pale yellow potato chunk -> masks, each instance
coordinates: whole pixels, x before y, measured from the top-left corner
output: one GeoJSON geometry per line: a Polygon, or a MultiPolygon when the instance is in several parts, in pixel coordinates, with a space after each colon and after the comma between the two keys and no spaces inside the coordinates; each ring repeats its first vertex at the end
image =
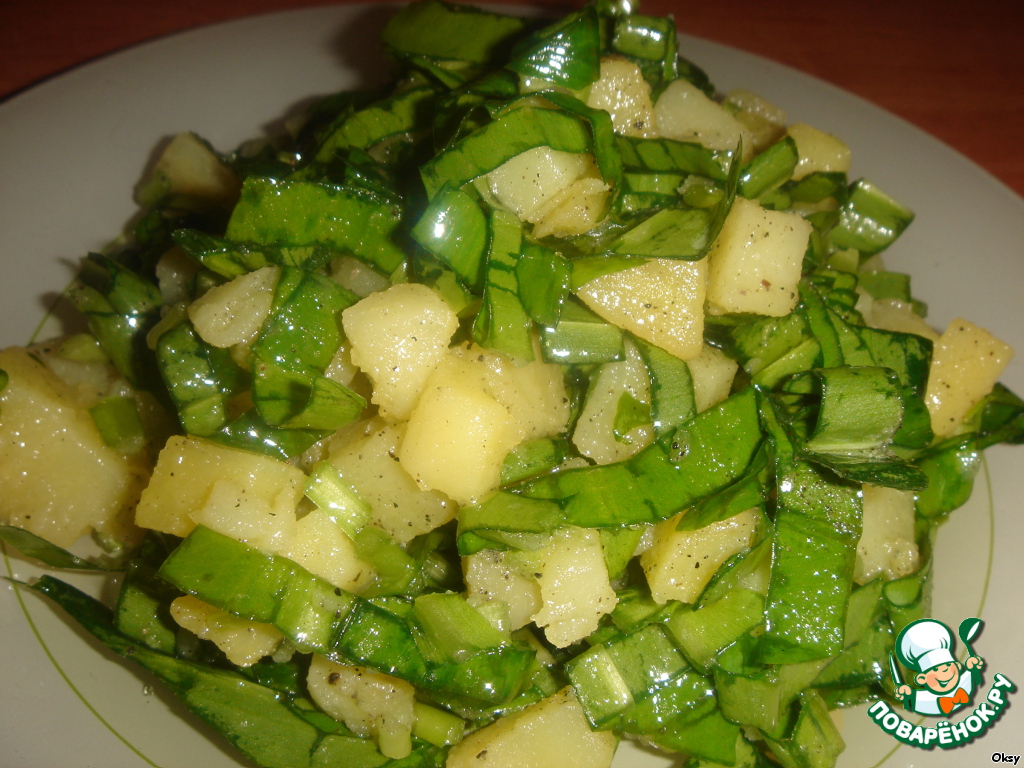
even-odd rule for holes
{"type": "Polygon", "coordinates": [[[287,488],[283,496],[276,494],[269,497],[263,497],[252,494],[246,486],[233,479],[225,479],[214,482],[203,506],[190,514],[193,522],[261,550],[269,554],[274,554],[291,540],[295,526],[295,503],[290,503],[294,496],[287,488]]]}
{"type": "Polygon", "coordinates": [[[196,331],[203,340],[215,347],[224,348],[237,344],[248,344],[254,340],[272,307],[275,289],[280,273],[280,267],[268,266],[239,276],[224,284],[210,289],[188,307],[188,313],[196,331]]]}
{"type": "Polygon", "coordinates": [[[205,506],[215,485],[221,480],[229,484],[222,493],[229,494],[233,491],[250,499],[259,501],[286,520],[289,514],[294,521],[294,511],[303,492],[306,475],[294,465],[268,457],[220,445],[195,437],[172,436],[159,455],[152,479],[142,494],[136,513],[136,521],[139,526],[184,537],[196,526],[191,516],[205,506]]]}
{"type": "Polygon", "coordinates": [[[895,332],[915,334],[929,339],[935,343],[941,336],[928,324],[926,320],[914,312],[911,305],[896,299],[871,300],[868,311],[864,313],[867,324],[871,327],[895,332]]]}
{"type": "Polygon", "coordinates": [[[388,278],[378,273],[370,267],[352,256],[344,255],[333,260],[330,265],[331,273],[331,279],[344,288],[364,298],[372,293],[386,290],[391,284],[388,278]]]}
{"type": "Polygon", "coordinates": [[[700,355],[688,362],[694,390],[696,412],[701,412],[723,400],[729,396],[738,367],[738,363],[716,348],[705,344],[700,355]]]}
{"type": "Polygon", "coordinates": [[[958,317],[951,322],[934,347],[925,398],[925,402],[931,416],[932,428],[937,438],[954,436],[968,412],[990,392],[1013,356],[1013,349],[984,329],[958,317]]]}
{"type": "Polygon", "coordinates": [[[588,391],[586,401],[572,436],[573,442],[581,454],[602,465],[622,461],[636,454],[650,443],[653,438],[653,428],[651,424],[638,425],[618,440],[614,433],[614,424],[620,400],[625,393],[639,402],[650,405],[649,376],[645,363],[634,345],[626,342],[626,360],[602,364],[588,391]]]}
{"type": "Polygon", "coordinates": [[[516,444],[517,430],[509,412],[481,386],[479,369],[471,363],[451,356],[437,370],[427,383],[421,399],[410,417],[398,455],[401,464],[422,489],[439,491],[461,504],[473,503],[499,485],[501,468],[506,454],[516,444]]]}
{"type": "Polygon", "coordinates": [[[588,307],[607,321],[622,328],[686,361],[697,357],[703,348],[704,316],[708,260],[690,261],[667,259],[655,259],[644,264],[597,278],[582,286],[576,293],[588,307]]]}
{"type": "Polygon", "coordinates": [[[751,313],[773,316],[787,315],[796,307],[802,263],[812,229],[812,225],[796,214],[763,209],[756,201],[737,198],[708,256],[709,264],[707,299],[712,310],[721,313],[751,313]]]}
{"type": "Polygon", "coordinates": [[[913,492],[864,484],[863,489],[863,521],[862,534],[857,544],[854,580],[861,585],[881,575],[889,581],[916,572],[919,566],[919,554],[915,538],[915,502],[913,492]]]}
{"type": "Polygon", "coordinates": [[[195,133],[182,133],[175,136],[162,152],[150,175],[138,188],[138,199],[144,205],[150,205],[162,200],[172,205],[195,206],[197,202],[229,210],[237,200],[242,181],[195,133]]]}
{"type": "Polygon", "coordinates": [[[592,155],[563,152],[543,146],[530,149],[514,157],[488,174],[487,182],[491,192],[502,205],[514,212],[523,220],[530,220],[542,206],[557,194],[585,175],[593,175],[596,171],[592,155]]]}
{"type": "Polygon", "coordinates": [[[399,543],[405,543],[444,524],[453,518],[457,510],[456,504],[444,494],[420,489],[413,479],[397,460],[397,452],[403,433],[401,428],[387,425],[376,419],[366,423],[351,435],[330,445],[330,460],[355,491],[371,506],[373,522],[387,532],[399,543]]]}
{"type": "Polygon", "coordinates": [[[576,181],[556,194],[526,220],[535,223],[534,236],[540,238],[551,236],[560,237],[567,237],[584,233],[596,226],[603,214],[611,187],[599,179],[585,178],[576,181]]]}
{"type": "Polygon", "coordinates": [[[341,665],[314,653],[307,676],[307,685],[311,697],[318,707],[332,717],[342,722],[357,735],[375,739],[383,756],[398,760],[410,754],[412,728],[415,722],[414,704],[416,692],[410,683],[363,667],[341,665]]]}
{"type": "Polygon", "coordinates": [[[697,86],[684,79],[679,79],[672,82],[662,93],[654,107],[655,120],[659,136],[687,142],[696,142],[708,148],[718,150],[735,150],[742,140],[744,159],[752,156],[754,140],[748,129],[723,107],[707,97],[697,86]]]}
{"type": "Polygon", "coordinates": [[[734,89],[727,94],[724,102],[726,106],[736,107],[735,117],[750,133],[752,140],[751,150],[755,155],[763,151],[783,137],[786,131],[787,116],[784,110],[760,96],[744,89],[734,89]]]}
{"type": "Polygon", "coordinates": [[[342,312],[344,331],[351,345],[350,353],[352,362],[368,375],[373,386],[372,401],[378,405],[382,416],[393,421],[408,418],[426,382],[446,352],[450,340],[458,325],[458,318],[443,298],[424,285],[411,283],[395,285],[383,291],[372,294],[342,312]]]}
{"type": "Polygon", "coordinates": [[[541,607],[540,589],[536,578],[531,574],[524,573],[522,558],[515,553],[496,550],[484,550],[461,559],[467,588],[467,601],[476,608],[498,601],[507,607],[507,627],[501,627],[509,632],[525,627],[541,607]]]}
{"type": "Polygon", "coordinates": [[[654,600],[661,604],[673,599],[692,604],[697,600],[720,565],[730,557],[749,548],[752,542],[757,522],[756,509],[750,509],[725,520],[691,531],[677,531],[676,528],[683,513],[656,525],[654,545],[641,555],[641,564],[645,572],[654,600]]]}
{"type": "Polygon", "coordinates": [[[839,138],[806,124],[798,123],[789,126],[787,133],[796,143],[799,156],[798,163],[791,178],[798,180],[814,172],[849,172],[851,165],[851,155],[849,147],[839,138]]]}
{"type": "Polygon", "coordinates": [[[617,57],[605,57],[601,59],[599,79],[591,85],[587,98],[587,106],[606,111],[610,114],[615,132],[622,135],[634,137],[646,137],[654,134],[655,126],[650,87],[636,64],[626,59],[617,57]]]}
{"type": "Polygon", "coordinates": [[[126,520],[137,501],[148,471],[135,460],[126,457],[106,445],[86,408],[79,403],[80,393],[34,359],[23,348],[13,347],[0,351],[0,367],[10,377],[0,396],[0,522],[23,528],[62,547],[68,547],[92,529],[122,539],[130,533],[126,520]]]}
{"type": "Polygon", "coordinates": [[[533,616],[533,622],[544,629],[547,640],[557,647],[563,648],[581,640],[596,630],[601,617],[611,612],[617,603],[617,597],[611,587],[598,532],[593,529],[567,527],[553,534],[551,541],[539,554],[542,564],[538,581],[541,593],[542,608],[533,616]]]}
{"type": "Polygon", "coordinates": [[[507,716],[468,736],[450,751],[445,768],[609,768],[617,745],[617,737],[611,731],[591,731],[583,710],[569,687],[516,713],[507,716]]]}
{"type": "Polygon", "coordinates": [[[195,274],[201,269],[200,265],[185,253],[179,246],[175,245],[163,254],[155,265],[155,274],[160,292],[165,304],[170,305],[189,300],[195,274]]]}
{"type": "Polygon", "coordinates": [[[353,542],[345,532],[322,510],[315,508],[297,521],[288,540],[277,549],[277,553],[294,561],[313,574],[346,591],[358,594],[373,580],[374,573],[371,566],[358,558],[353,542]]]}
{"type": "Polygon", "coordinates": [[[185,595],[174,600],[170,606],[170,614],[177,624],[201,638],[215,643],[225,654],[230,662],[241,667],[247,667],[274,653],[283,639],[283,634],[271,625],[246,620],[210,605],[191,595],[185,595]]]}

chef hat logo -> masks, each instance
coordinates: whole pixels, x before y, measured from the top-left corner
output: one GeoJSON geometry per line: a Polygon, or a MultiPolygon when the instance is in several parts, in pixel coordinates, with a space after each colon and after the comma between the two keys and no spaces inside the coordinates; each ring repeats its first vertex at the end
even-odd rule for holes
{"type": "Polygon", "coordinates": [[[955,641],[953,632],[942,623],[932,619],[920,619],[905,626],[898,636],[895,650],[900,662],[909,669],[925,672],[939,665],[954,662],[955,641]]]}

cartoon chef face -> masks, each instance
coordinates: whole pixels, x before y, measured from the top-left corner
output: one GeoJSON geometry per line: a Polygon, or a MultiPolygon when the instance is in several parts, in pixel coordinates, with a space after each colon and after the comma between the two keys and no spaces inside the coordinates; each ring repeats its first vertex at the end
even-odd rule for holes
{"type": "Polygon", "coordinates": [[[937,694],[946,693],[955,689],[958,685],[963,665],[955,660],[953,655],[954,643],[952,632],[942,623],[931,619],[921,619],[906,626],[898,637],[896,650],[901,662],[907,667],[917,671],[914,681],[919,685],[937,694]]]}
{"type": "Polygon", "coordinates": [[[962,667],[960,662],[954,661],[940,664],[916,675],[913,680],[920,686],[938,694],[947,693],[956,689],[959,684],[962,667]]]}

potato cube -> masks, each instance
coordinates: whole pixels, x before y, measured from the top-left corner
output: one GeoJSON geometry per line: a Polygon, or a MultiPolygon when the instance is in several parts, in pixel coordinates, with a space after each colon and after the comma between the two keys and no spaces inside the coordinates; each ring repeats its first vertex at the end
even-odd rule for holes
{"type": "Polygon", "coordinates": [[[658,135],[680,141],[698,143],[708,148],[718,150],[735,150],[742,140],[745,158],[752,156],[754,141],[748,129],[724,108],[709,98],[695,85],[684,79],[678,79],[669,84],[653,107],[658,135]]]}
{"type": "Polygon", "coordinates": [[[709,268],[707,299],[712,310],[721,313],[753,313],[772,316],[782,316],[792,312],[798,301],[798,287],[803,259],[812,229],[812,225],[796,214],[766,210],[754,201],[737,198],[708,256],[709,268]]]}
{"type": "Polygon", "coordinates": [[[475,607],[494,602],[502,602],[508,608],[508,626],[503,629],[510,631],[517,630],[528,624],[541,607],[540,590],[536,579],[531,575],[524,574],[521,559],[516,553],[493,550],[484,550],[462,559],[467,589],[467,600],[475,607]]]}
{"type": "Polygon", "coordinates": [[[922,336],[934,342],[938,341],[940,335],[928,324],[926,320],[914,312],[911,305],[896,299],[871,300],[865,313],[865,320],[870,327],[902,333],[910,333],[922,336]]]}
{"type": "Polygon", "coordinates": [[[422,284],[400,284],[368,296],[342,312],[344,330],[350,342],[352,362],[368,375],[373,385],[372,401],[379,406],[381,415],[386,419],[401,420],[408,417],[420,395],[427,380],[445,354],[452,335],[458,327],[458,319],[447,303],[431,289],[422,284]]]}
{"type": "Polygon", "coordinates": [[[363,429],[354,436],[339,441],[330,447],[330,461],[360,496],[371,505],[373,522],[386,531],[399,543],[405,543],[417,536],[439,527],[454,517],[457,507],[448,497],[435,491],[422,491],[397,460],[397,452],[403,431],[398,427],[385,425],[379,420],[373,420],[363,425],[363,429]]]}
{"type": "Polygon", "coordinates": [[[528,150],[514,157],[488,174],[487,181],[491,192],[500,203],[517,214],[523,220],[528,220],[552,197],[585,175],[596,175],[596,169],[592,155],[564,152],[542,146],[528,150]]]}
{"type": "Polygon", "coordinates": [[[295,504],[288,506],[288,497],[292,495],[285,490],[284,504],[279,503],[276,496],[267,498],[254,495],[243,485],[231,479],[217,480],[212,487],[203,506],[190,514],[193,522],[271,554],[275,553],[289,542],[294,534],[295,522],[295,504]]]}
{"type": "Polygon", "coordinates": [[[311,697],[318,707],[332,717],[342,722],[357,735],[375,739],[383,756],[399,760],[411,753],[411,734],[415,719],[414,707],[415,691],[408,682],[366,668],[339,664],[314,654],[307,676],[307,685],[311,697]]]}
{"type": "Polygon", "coordinates": [[[538,554],[542,562],[539,579],[542,607],[532,618],[538,626],[544,628],[547,640],[557,647],[563,648],[581,640],[596,630],[601,617],[611,612],[617,603],[617,597],[611,587],[598,531],[570,526],[556,532],[547,546],[538,554]]]}
{"type": "Polygon", "coordinates": [[[1013,356],[1013,349],[983,328],[959,318],[952,321],[935,345],[926,389],[925,402],[931,416],[932,428],[938,438],[950,437],[956,433],[967,413],[990,392],[1013,356]]]}
{"type": "Polygon", "coordinates": [[[717,348],[705,345],[700,355],[688,362],[693,384],[696,410],[699,413],[725,399],[729,396],[739,364],[717,348]]]}
{"type": "Polygon", "coordinates": [[[799,156],[798,163],[791,178],[798,180],[814,172],[849,172],[851,165],[851,155],[849,147],[840,139],[806,124],[799,123],[789,126],[787,133],[796,143],[799,156]]]}
{"type": "Polygon", "coordinates": [[[139,463],[106,446],[86,407],[80,404],[80,394],[22,348],[14,347],[0,351],[0,368],[8,374],[8,383],[0,392],[0,489],[0,522],[25,529],[62,547],[69,547],[91,528],[121,538],[128,534],[125,523],[136,503],[148,473],[139,463]]]}
{"type": "Polygon", "coordinates": [[[174,600],[170,606],[170,614],[177,624],[201,638],[214,642],[233,664],[244,667],[250,666],[266,656],[273,654],[283,639],[283,634],[271,625],[246,620],[210,605],[191,595],[185,595],[174,600]]]}
{"type": "Polygon", "coordinates": [[[196,526],[191,516],[205,506],[215,485],[220,481],[225,481],[222,491],[224,504],[231,505],[230,496],[232,492],[249,499],[258,501],[271,511],[286,519],[289,514],[294,522],[294,511],[303,492],[306,477],[301,470],[289,463],[193,437],[172,436],[168,441],[158,458],[151,481],[142,494],[136,513],[136,521],[139,526],[184,537],[196,526]]]}
{"type": "Polygon", "coordinates": [[[606,111],[611,115],[613,127],[617,134],[634,137],[645,137],[654,133],[654,118],[650,87],[636,64],[626,59],[617,57],[605,57],[601,59],[599,79],[591,85],[587,97],[587,106],[606,111]]]}
{"type": "Polygon", "coordinates": [[[292,534],[275,552],[294,561],[310,572],[349,592],[358,593],[373,580],[373,570],[371,566],[358,558],[353,541],[323,510],[316,509],[311,511],[295,523],[292,534]]]}
{"type": "Polygon", "coordinates": [[[615,753],[618,738],[610,731],[592,731],[583,710],[569,687],[522,710],[507,716],[475,732],[453,747],[446,762],[446,768],[584,768],[609,768],[615,753]]]}
{"type": "Polygon", "coordinates": [[[890,580],[909,575],[919,568],[919,554],[915,539],[915,502],[913,492],[868,485],[863,485],[863,528],[857,547],[854,580],[861,585],[881,575],[890,580]]]}
{"type": "Polygon", "coordinates": [[[461,504],[473,503],[499,485],[501,468],[506,454],[516,443],[516,428],[508,411],[480,386],[480,372],[470,363],[451,356],[437,370],[428,382],[420,401],[410,418],[398,455],[402,466],[423,489],[440,491],[461,504]]]}
{"type": "Polygon", "coordinates": [[[224,348],[237,344],[247,344],[254,340],[272,307],[275,289],[281,270],[275,266],[267,266],[252,272],[241,275],[224,284],[210,289],[188,307],[188,314],[197,332],[203,340],[215,347],[224,348]]]}
{"type": "Polygon", "coordinates": [[[606,203],[611,187],[599,179],[585,178],[576,181],[556,194],[527,219],[535,225],[533,235],[539,239],[550,236],[565,237],[581,234],[588,231],[597,225],[605,210],[606,203]]]}
{"type": "Polygon", "coordinates": [[[576,293],[587,306],[607,321],[624,329],[684,360],[690,360],[699,355],[703,347],[704,311],[708,260],[688,261],[669,259],[654,259],[644,264],[597,278],[583,285],[576,293]]]}
{"type": "Polygon", "coordinates": [[[721,564],[730,557],[749,548],[752,542],[757,522],[756,509],[751,509],[719,522],[691,531],[678,531],[676,528],[683,513],[661,523],[656,527],[654,545],[641,555],[641,564],[646,574],[653,598],[660,604],[672,599],[691,604],[697,601],[709,581],[721,564]]]}

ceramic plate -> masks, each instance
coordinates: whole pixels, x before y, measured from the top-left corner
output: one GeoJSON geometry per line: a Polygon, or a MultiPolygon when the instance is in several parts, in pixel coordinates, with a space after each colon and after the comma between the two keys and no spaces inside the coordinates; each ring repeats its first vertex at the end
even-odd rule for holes
{"type": "MultiPolygon", "coordinates": [[[[112,240],[136,211],[130,193],[158,142],[182,130],[194,130],[222,151],[263,132],[313,97],[381,78],[381,67],[372,43],[389,11],[379,6],[345,6],[297,11],[237,21],[177,35],[105,58],[46,82],[0,106],[0,346],[26,342],[83,254],[112,240]]],[[[791,121],[804,121],[841,136],[852,148],[855,174],[865,176],[917,212],[917,221],[885,258],[890,268],[913,274],[915,294],[929,303],[931,322],[938,328],[960,315],[990,329],[1018,349],[1024,349],[1024,318],[1020,296],[1024,273],[1024,201],[972,163],[924,133],[856,97],[781,65],[702,40],[683,38],[682,53],[704,67],[722,92],[742,85],[787,109],[791,121]]],[[[20,595],[8,583],[0,587],[0,762],[11,767],[103,765],[109,768],[237,765],[222,744],[157,688],[146,674],[115,660],[33,594],[20,595]]],[[[982,615],[987,625],[973,646],[993,670],[1024,682],[1020,650],[1024,619],[1017,590],[1024,579],[1024,560],[1017,552],[1024,528],[1018,506],[1024,494],[1023,452],[999,446],[991,451],[971,502],[953,516],[940,534],[933,616],[953,626],[966,616],[982,615]]],[[[902,748],[887,758],[885,766],[955,767],[988,764],[993,752],[1020,753],[1024,706],[1017,705],[983,738],[965,749],[927,752],[902,748]]],[[[844,712],[843,733],[850,745],[840,765],[867,768],[886,758],[895,742],[870,722],[862,709],[844,712]]],[[[615,764],[624,768],[670,764],[666,759],[623,748],[615,764]]],[[[4,561],[5,574],[27,579],[38,571],[12,555],[4,561]]],[[[1024,393],[1024,364],[1012,363],[1003,381],[1024,393]]]]}

